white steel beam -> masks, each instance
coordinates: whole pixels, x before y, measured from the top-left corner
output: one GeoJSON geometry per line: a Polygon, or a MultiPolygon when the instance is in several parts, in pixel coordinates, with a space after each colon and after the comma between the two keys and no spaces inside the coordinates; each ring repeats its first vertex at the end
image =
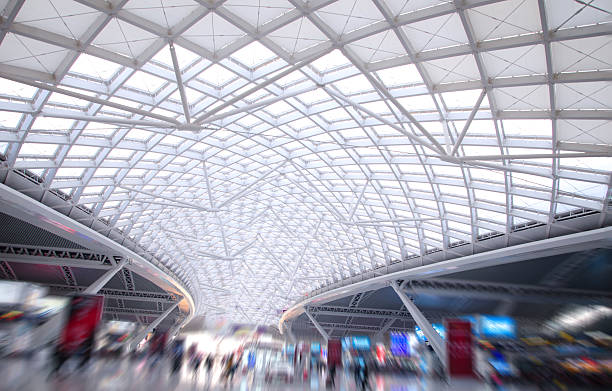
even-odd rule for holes
{"type": "Polygon", "coordinates": [[[129,258],[124,257],[120,262],[110,269],[108,270],[88,287],[82,292],[85,294],[96,294],[114,277],[116,273],[123,269],[124,266],[129,262],[129,258]]]}
{"type": "Polygon", "coordinates": [[[137,334],[134,338],[130,343],[130,347],[133,349],[145,338],[148,333],[153,331],[157,327],[161,324],[161,322],[177,308],[179,303],[177,302],[164,311],[164,312],[145,328],[141,333],[137,334]]]}
{"type": "Polygon", "coordinates": [[[309,319],[313,324],[324,340],[326,344],[327,343],[329,339],[329,335],[328,334],[321,326],[312,315],[308,309],[304,309],[305,314],[306,314],[309,319]]]}
{"type": "Polygon", "coordinates": [[[184,87],[180,68],[173,41],[169,40],[169,47],[174,70],[183,109],[186,122],[189,123],[191,122],[189,106],[184,87]]]}
{"type": "Polygon", "coordinates": [[[428,340],[431,346],[445,368],[447,367],[446,353],[446,349],[444,341],[440,335],[436,332],[429,321],[425,317],[411,299],[407,297],[405,293],[400,289],[395,281],[391,281],[391,286],[415,321],[428,340]]]}
{"type": "Polygon", "coordinates": [[[487,89],[483,89],[468,118],[462,130],[457,139],[450,155],[453,156],[457,153],[457,151],[471,124],[478,111],[483,100],[487,93],[487,89]]]}
{"type": "Polygon", "coordinates": [[[115,108],[126,112],[156,119],[174,125],[180,125],[180,122],[175,119],[149,111],[136,108],[113,102],[107,99],[103,99],[69,90],[51,85],[35,81],[5,73],[0,73],[0,76],[6,79],[32,86],[33,87],[57,93],[84,100],[90,102],[115,108]]]}

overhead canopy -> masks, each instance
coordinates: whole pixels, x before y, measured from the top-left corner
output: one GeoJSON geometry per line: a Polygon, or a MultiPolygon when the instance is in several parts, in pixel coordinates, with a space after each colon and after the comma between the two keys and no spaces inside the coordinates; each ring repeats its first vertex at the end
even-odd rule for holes
{"type": "Polygon", "coordinates": [[[312,290],[385,265],[441,251],[448,259],[457,243],[474,243],[487,236],[510,233],[522,225],[553,223],[559,215],[577,210],[608,212],[612,161],[612,9],[609,1],[537,0],[490,1],[378,0],[303,1],[299,0],[157,1],[46,0],[34,1],[3,1],[0,40],[0,153],[7,168],[0,176],[4,182],[20,172],[141,245],[191,286],[200,312],[255,323],[274,323],[280,312],[312,290]]]}

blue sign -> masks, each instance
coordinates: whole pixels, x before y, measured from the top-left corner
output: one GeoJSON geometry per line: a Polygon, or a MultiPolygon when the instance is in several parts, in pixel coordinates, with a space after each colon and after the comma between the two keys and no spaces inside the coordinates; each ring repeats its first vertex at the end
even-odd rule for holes
{"type": "Polygon", "coordinates": [[[356,350],[370,350],[371,347],[370,342],[370,338],[366,336],[355,336],[353,337],[352,338],[352,347],[356,350]]]}
{"type": "MultiPolygon", "coordinates": [[[[432,324],[433,329],[443,338],[441,339],[445,339],[445,335],[446,335],[444,326],[436,323],[437,324],[432,324]]],[[[423,342],[427,342],[427,339],[422,331],[419,326],[415,326],[415,333],[418,339],[423,342]]]]}
{"type": "Polygon", "coordinates": [[[504,316],[500,316],[480,315],[480,332],[483,336],[501,338],[515,338],[516,334],[516,324],[513,318],[504,316]]]}
{"type": "Polygon", "coordinates": [[[415,326],[415,333],[419,341],[420,340],[422,342],[427,342],[427,340],[424,334],[420,328],[419,326],[415,326]]]}
{"type": "Polygon", "coordinates": [[[409,336],[405,333],[401,333],[392,332],[390,335],[390,350],[393,356],[397,356],[406,357],[410,356],[409,341],[409,336]]]}
{"type": "Polygon", "coordinates": [[[311,354],[313,355],[317,355],[317,356],[321,354],[321,344],[319,343],[311,343],[311,354]]]}
{"type": "Polygon", "coordinates": [[[441,324],[434,323],[432,326],[437,333],[443,338],[441,339],[445,339],[446,335],[445,327],[441,324]]]}
{"type": "Polygon", "coordinates": [[[351,338],[349,337],[344,337],[341,341],[343,351],[344,350],[350,350],[351,346],[351,338]]]}

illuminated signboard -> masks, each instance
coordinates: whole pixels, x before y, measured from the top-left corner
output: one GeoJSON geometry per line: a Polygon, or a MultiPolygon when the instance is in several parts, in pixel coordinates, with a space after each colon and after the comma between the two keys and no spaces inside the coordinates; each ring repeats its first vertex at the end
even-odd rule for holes
{"type": "Polygon", "coordinates": [[[314,355],[320,355],[321,353],[321,344],[319,343],[311,343],[311,354],[314,355]]]}
{"type": "Polygon", "coordinates": [[[504,316],[500,316],[480,315],[480,334],[487,337],[504,338],[514,338],[516,335],[516,323],[514,319],[504,316]]]}
{"type": "MultiPolygon", "coordinates": [[[[446,338],[446,334],[444,326],[440,324],[432,324],[433,329],[444,339],[446,338]]],[[[427,342],[427,339],[422,331],[419,326],[415,326],[415,335],[416,333],[418,339],[423,342],[427,342]]]]}
{"type": "Polygon", "coordinates": [[[355,336],[353,337],[352,338],[352,347],[356,350],[370,350],[371,347],[370,342],[370,338],[366,336],[355,336]]]}
{"type": "Polygon", "coordinates": [[[410,355],[409,341],[409,337],[406,333],[402,333],[390,332],[390,351],[393,356],[397,356],[406,357],[410,355]]]}

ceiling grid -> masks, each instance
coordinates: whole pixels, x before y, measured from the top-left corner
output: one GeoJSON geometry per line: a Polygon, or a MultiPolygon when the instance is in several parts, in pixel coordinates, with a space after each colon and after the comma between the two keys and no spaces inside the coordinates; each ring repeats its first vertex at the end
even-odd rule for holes
{"type": "Polygon", "coordinates": [[[582,208],[602,212],[602,223],[609,206],[612,159],[612,18],[606,1],[542,0],[225,0],[160,0],[155,6],[143,0],[43,0],[39,2],[0,0],[0,153],[2,169],[27,171],[47,190],[62,193],[74,206],[90,212],[144,247],[181,278],[200,290],[194,294],[200,312],[252,322],[273,322],[282,311],[314,290],[371,271],[380,271],[402,261],[413,266],[422,264],[431,253],[441,252],[444,259],[455,257],[457,243],[476,244],[488,235],[506,234],[506,246],[515,226],[537,222],[552,227],[558,215],[582,208]]]}

